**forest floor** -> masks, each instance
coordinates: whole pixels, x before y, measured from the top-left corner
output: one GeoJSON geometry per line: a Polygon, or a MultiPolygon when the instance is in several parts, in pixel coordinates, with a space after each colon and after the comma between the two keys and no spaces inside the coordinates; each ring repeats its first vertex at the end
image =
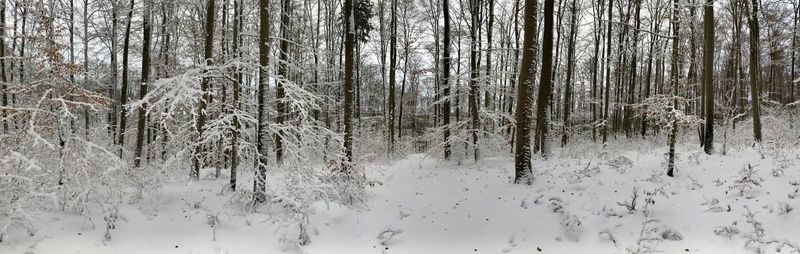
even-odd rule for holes
{"type": "Polygon", "coordinates": [[[568,151],[574,156],[556,155],[548,160],[538,159],[534,161],[535,183],[531,186],[510,184],[514,175],[512,158],[486,158],[478,163],[443,162],[417,154],[389,164],[374,163],[366,166],[368,178],[377,181],[367,191],[366,205],[361,210],[317,202],[308,220],[310,244],[297,247],[297,223],[270,208],[251,212],[237,200],[240,196],[225,192],[226,179],[207,179],[196,182],[176,181],[165,185],[150,198],[131,204],[121,205],[109,239],[105,238],[107,224],[101,212],[90,220],[83,216],[56,213],[36,215],[39,233],[34,236],[13,233],[6,242],[0,243],[0,253],[194,253],[406,253],[646,253],[651,250],[666,253],[757,253],[759,247],[766,253],[799,253],[800,235],[800,147],[754,149],[749,147],[728,150],[727,155],[706,155],[696,146],[681,146],[675,178],[665,176],[664,147],[632,148],[619,152],[594,146],[581,146],[568,151]]]}

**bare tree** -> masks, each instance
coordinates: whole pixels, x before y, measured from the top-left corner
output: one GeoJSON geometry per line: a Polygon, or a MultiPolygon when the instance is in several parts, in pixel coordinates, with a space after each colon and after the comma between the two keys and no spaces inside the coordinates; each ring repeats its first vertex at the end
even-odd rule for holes
{"type": "MultiPolygon", "coordinates": [[[[516,145],[515,152],[515,178],[514,182],[517,184],[532,184],[534,180],[531,161],[532,152],[531,145],[531,133],[533,98],[533,86],[535,69],[533,64],[536,52],[535,45],[536,38],[535,33],[537,25],[537,0],[525,0],[524,11],[524,22],[525,36],[522,51],[522,59],[520,65],[520,74],[517,83],[517,102],[515,111],[516,125],[515,141],[516,145]]],[[[552,0],[547,0],[549,1],[552,9],[552,0]]]]}

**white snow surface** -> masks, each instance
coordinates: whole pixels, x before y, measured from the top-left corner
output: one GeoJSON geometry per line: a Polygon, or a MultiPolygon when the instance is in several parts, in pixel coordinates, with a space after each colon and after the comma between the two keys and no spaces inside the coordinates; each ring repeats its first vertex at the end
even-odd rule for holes
{"type": "MultiPolygon", "coordinates": [[[[663,152],[667,148],[640,149],[613,154],[596,147],[575,151],[582,159],[560,155],[534,161],[535,182],[532,186],[511,184],[514,173],[513,157],[485,158],[479,162],[443,162],[417,153],[389,164],[375,163],[366,165],[367,177],[377,183],[367,187],[366,205],[361,210],[319,202],[314,205],[309,221],[310,244],[297,246],[297,224],[276,208],[266,205],[254,210],[248,209],[239,194],[226,191],[227,178],[217,179],[207,177],[197,182],[176,181],[165,185],[147,200],[121,205],[118,220],[109,240],[104,240],[106,224],[101,213],[95,213],[91,220],[79,215],[67,215],[57,212],[37,214],[38,233],[33,236],[15,231],[0,246],[0,253],[38,254],[43,253],[190,253],[194,254],[281,253],[628,253],[655,251],[666,253],[758,253],[758,247],[765,253],[800,253],[790,246],[800,244],[800,175],[800,150],[796,147],[782,148],[764,158],[753,148],[730,149],[727,155],[705,155],[698,146],[681,146],[676,177],[666,177],[663,152]],[[749,163],[764,181],[744,193],[732,188],[749,163]],[[636,209],[630,212],[623,204],[631,202],[634,189],[638,190],[636,209]],[[754,223],[763,227],[763,234],[754,234],[754,223]],[[748,209],[756,214],[749,224],[746,215],[748,209]],[[726,237],[724,227],[734,233],[726,237]],[[757,239],[747,246],[747,239],[757,239]]],[[[250,182],[242,179],[241,188],[250,188],[250,182]]]]}

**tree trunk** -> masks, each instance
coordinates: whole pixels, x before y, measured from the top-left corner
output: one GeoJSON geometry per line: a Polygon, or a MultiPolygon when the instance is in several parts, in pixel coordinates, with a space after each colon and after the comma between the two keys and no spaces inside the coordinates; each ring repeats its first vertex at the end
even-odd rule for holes
{"type": "MultiPolygon", "coordinates": [[[[516,123],[515,130],[515,184],[532,184],[534,180],[531,161],[531,132],[533,97],[533,86],[535,70],[533,62],[536,56],[535,42],[537,39],[535,35],[537,23],[537,0],[525,0],[524,11],[524,39],[522,51],[522,58],[520,66],[520,74],[517,83],[517,100],[515,112],[516,123]]],[[[547,0],[552,7],[552,0],[547,0]]]]}
{"type": "Polygon", "coordinates": [[[471,16],[470,39],[471,37],[470,70],[470,80],[469,85],[470,89],[469,96],[469,109],[471,116],[471,131],[474,160],[477,161],[479,158],[477,141],[478,138],[479,122],[478,102],[479,90],[478,86],[479,70],[478,62],[479,52],[477,33],[479,25],[479,8],[480,10],[479,0],[470,0],[471,16]]]}
{"type": "Polygon", "coordinates": [[[668,166],[667,175],[673,178],[675,167],[675,149],[677,138],[678,129],[676,116],[678,103],[677,96],[680,73],[680,68],[678,60],[680,56],[679,47],[680,24],[679,17],[679,0],[674,0],[673,7],[673,15],[672,20],[673,32],[671,68],[671,93],[673,97],[673,103],[672,107],[668,113],[669,117],[669,125],[671,126],[668,140],[669,144],[668,159],[668,166]]]}
{"type": "Polygon", "coordinates": [[[128,96],[128,75],[129,65],[128,67],[129,56],[130,40],[131,24],[134,7],[134,0],[131,0],[129,8],[123,45],[122,79],[120,99],[119,105],[121,109],[118,136],[118,144],[120,148],[119,153],[121,159],[123,155],[126,128],[127,122],[127,111],[126,107],[128,96]]]}
{"type": "Polygon", "coordinates": [[[704,46],[704,54],[703,83],[705,94],[704,104],[705,118],[704,151],[708,154],[713,153],[714,127],[714,64],[713,66],[714,60],[715,37],[714,28],[714,15],[713,0],[707,0],[707,1],[704,7],[704,37],[705,41],[704,46]]]}
{"type": "Polygon", "coordinates": [[[574,49],[577,32],[577,0],[572,1],[571,11],[570,32],[569,37],[567,59],[567,70],[566,74],[567,76],[565,86],[563,109],[564,112],[563,117],[563,126],[561,144],[562,147],[566,146],[569,138],[569,128],[571,127],[570,116],[572,105],[572,93],[573,85],[572,81],[574,74],[574,49]]]}
{"type": "MultiPolygon", "coordinates": [[[[150,16],[151,12],[151,7],[150,0],[144,0],[143,29],[142,60],[142,71],[139,92],[139,99],[143,100],[147,93],[150,73],[150,54],[151,32],[150,16]]],[[[134,167],[138,167],[141,163],[141,159],[144,143],[146,123],[147,118],[146,114],[147,108],[147,103],[143,103],[141,107],[138,111],[137,136],[136,147],[134,158],[134,167]]]]}
{"type": "Polygon", "coordinates": [[[257,203],[262,203],[266,201],[266,168],[268,160],[268,153],[267,136],[268,138],[267,105],[266,98],[268,94],[266,90],[269,84],[268,63],[269,65],[269,11],[269,0],[259,0],[259,15],[260,19],[259,34],[259,78],[257,96],[258,118],[258,125],[256,133],[257,159],[258,164],[256,174],[254,181],[254,201],[257,203]]]}
{"type": "Polygon", "coordinates": [[[390,154],[394,153],[394,145],[395,125],[394,127],[395,117],[396,102],[395,100],[397,59],[397,19],[396,15],[397,7],[397,0],[392,0],[392,4],[390,28],[390,46],[389,44],[390,51],[389,74],[388,109],[388,144],[388,153],[390,154]]]}
{"type": "Polygon", "coordinates": [[[346,159],[348,163],[353,163],[353,130],[354,94],[354,77],[355,25],[355,15],[353,5],[353,0],[344,0],[343,7],[343,17],[346,22],[343,22],[345,39],[344,44],[344,75],[343,80],[344,103],[343,107],[344,111],[344,146],[346,159]]]}
{"type": "Polygon", "coordinates": [[[746,7],[748,11],[748,22],[750,30],[750,51],[749,56],[750,83],[752,103],[753,132],[755,142],[759,143],[762,141],[762,137],[760,113],[760,83],[759,40],[758,5],[758,0],[752,0],[751,3],[752,11],[746,7]]]}
{"type": "MultiPolygon", "coordinates": [[[[291,10],[291,0],[283,0],[282,2],[283,8],[281,18],[281,37],[279,53],[279,58],[278,75],[276,85],[276,121],[279,126],[283,125],[287,114],[284,99],[285,95],[284,88],[284,83],[289,81],[289,56],[289,37],[291,10]]],[[[284,155],[283,154],[283,138],[282,140],[283,131],[279,131],[275,136],[276,162],[278,165],[282,165],[284,155]]]]}
{"type": "MultiPolygon", "coordinates": [[[[238,145],[239,131],[241,127],[238,116],[239,112],[239,101],[242,79],[242,75],[238,66],[234,67],[233,96],[232,100],[233,110],[232,109],[233,117],[233,125],[230,152],[230,175],[229,186],[232,191],[236,191],[237,181],[237,170],[239,162],[238,153],[238,145]]],[[[242,5],[241,0],[234,0],[234,10],[233,31],[232,38],[233,36],[232,54],[235,59],[240,60],[241,56],[239,52],[240,43],[240,33],[242,25],[242,5]]]]}
{"type": "Polygon", "coordinates": [[[608,15],[608,23],[606,47],[605,57],[606,63],[605,92],[605,96],[603,108],[603,118],[602,143],[607,143],[608,129],[609,105],[610,91],[611,62],[610,52],[611,50],[612,25],[611,23],[613,16],[612,17],[613,4],[614,0],[609,0],[608,15]]]}
{"type": "Polygon", "coordinates": [[[451,153],[451,146],[449,141],[450,137],[450,114],[451,110],[450,99],[450,62],[451,64],[450,55],[450,25],[449,2],[448,0],[443,0],[443,14],[444,18],[443,39],[442,48],[443,46],[442,69],[442,77],[443,81],[441,83],[443,87],[442,98],[443,98],[442,107],[443,116],[444,159],[449,161],[451,153]]]}

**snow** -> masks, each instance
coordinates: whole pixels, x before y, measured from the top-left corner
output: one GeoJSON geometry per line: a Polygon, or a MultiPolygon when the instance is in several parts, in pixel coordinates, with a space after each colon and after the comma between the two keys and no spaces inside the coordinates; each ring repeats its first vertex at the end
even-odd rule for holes
{"type": "MultiPolygon", "coordinates": [[[[785,243],[782,253],[799,253],[787,246],[800,244],[800,210],[800,148],[791,146],[772,149],[763,160],[760,151],[749,147],[728,150],[727,154],[706,155],[695,145],[679,146],[676,178],[665,176],[664,146],[625,143],[612,147],[584,143],[562,151],[547,160],[534,160],[535,183],[530,186],[513,184],[513,159],[508,157],[485,158],[479,162],[443,162],[418,153],[390,164],[374,163],[366,165],[368,179],[372,180],[364,208],[349,208],[333,204],[315,203],[309,218],[310,244],[297,246],[297,224],[272,203],[253,210],[247,205],[246,191],[232,193],[226,190],[227,178],[213,179],[210,175],[213,169],[206,169],[207,177],[197,182],[176,181],[168,183],[137,202],[122,204],[109,239],[105,240],[108,212],[94,210],[89,217],[56,212],[36,214],[39,233],[33,236],[14,230],[0,246],[0,253],[281,253],[614,253],[647,252],[648,248],[666,253],[757,253],[756,249],[744,246],[748,239],[756,240],[751,246],[764,248],[764,253],[777,253],[777,248],[785,243]],[[743,181],[739,172],[751,165],[762,181],[753,175],[743,181]],[[634,189],[638,189],[635,210],[628,210],[634,189]],[[737,180],[752,188],[741,192],[734,187],[737,180]],[[763,235],[753,235],[754,224],[763,226],[763,235]],[[756,214],[748,224],[747,209],[756,214]],[[729,237],[722,233],[728,232],[739,231],[729,237]],[[784,214],[787,207],[796,209],[784,214]]],[[[251,179],[240,179],[243,188],[250,188],[251,179]]]]}

